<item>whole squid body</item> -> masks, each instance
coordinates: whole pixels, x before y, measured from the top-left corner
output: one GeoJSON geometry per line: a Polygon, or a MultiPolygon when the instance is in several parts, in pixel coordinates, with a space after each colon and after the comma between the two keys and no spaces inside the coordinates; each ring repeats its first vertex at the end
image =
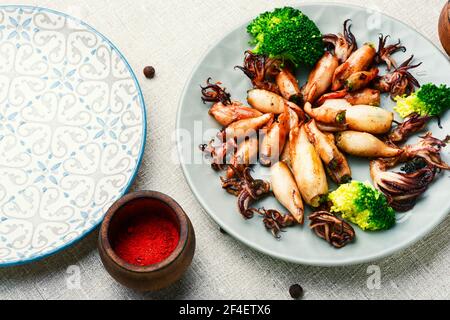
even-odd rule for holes
{"type": "Polygon", "coordinates": [[[326,174],[321,160],[313,144],[310,143],[304,125],[293,129],[290,134],[290,160],[295,179],[301,194],[305,202],[313,207],[319,207],[323,198],[323,197],[328,194],[328,184],[326,174]]]}
{"type": "MultiPolygon", "coordinates": [[[[290,166],[290,143],[289,134],[288,132],[287,139],[287,140],[280,156],[279,160],[290,166]]],[[[301,120],[302,124],[304,121],[304,119],[300,119],[296,113],[291,109],[290,110],[290,115],[291,115],[290,119],[290,123],[289,132],[298,126],[301,120]]]]}
{"type": "Polygon", "coordinates": [[[352,75],[359,72],[367,70],[374,60],[377,54],[377,50],[375,48],[372,44],[364,44],[363,46],[351,54],[349,58],[341,65],[335,70],[332,81],[332,91],[336,91],[340,89],[344,86],[347,79],[352,75]]]}
{"type": "Polygon", "coordinates": [[[227,141],[231,139],[242,139],[246,137],[256,136],[258,130],[267,124],[273,121],[275,115],[268,113],[258,117],[241,120],[234,122],[222,131],[220,135],[221,135],[222,141],[227,141]]]}
{"type": "Polygon", "coordinates": [[[351,19],[347,19],[344,23],[343,33],[335,34],[324,34],[323,39],[324,43],[329,47],[333,47],[334,54],[337,58],[340,64],[344,63],[349,57],[357,48],[357,43],[356,39],[354,35],[351,31],[351,19]]]}
{"type": "Polygon", "coordinates": [[[353,131],[344,131],[336,134],[336,144],[338,148],[348,154],[359,157],[370,158],[392,158],[401,155],[404,151],[394,146],[388,145],[371,134],[363,132],[353,131]]]}
{"type": "Polygon", "coordinates": [[[261,117],[263,114],[256,109],[245,106],[238,102],[234,101],[231,104],[227,105],[221,102],[215,103],[209,111],[209,114],[214,117],[216,121],[220,124],[225,127],[236,121],[253,118],[261,117]]]}
{"type": "Polygon", "coordinates": [[[310,141],[314,146],[317,152],[325,165],[327,171],[333,180],[338,184],[346,183],[351,180],[352,175],[350,167],[345,156],[340,152],[335,143],[335,138],[333,134],[321,132],[317,127],[315,120],[310,120],[305,126],[306,132],[310,141]]]}
{"type": "Polygon", "coordinates": [[[276,198],[291,214],[299,224],[304,224],[304,207],[300,192],[297,185],[294,177],[291,171],[287,165],[282,162],[278,162],[271,167],[271,182],[272,190],[276,198]]]}
{"type": "Polygon", "coordinates": [[[275,80],[281,94],[286,100],[291,101],[295,103],[300,103],[302,99],[301,95],[301,91],[298,84],[297,80],[291,72],[285,68],[280,71],[280,73],[276,76],[275,80]]]}
{"type": "MultiPolygon", "coordinates": [[[[290,109],[285,104],[285,112],[279,116],[277,120],[270,126],[267,132],[262,140],[259,153],[260,157],[259,162],[264,166],[269,166],[274,163],[278,162],[280,155],[285,147],[286,141],[288,137],[291,125],[291,121],[295,124],[295,117],[298,115],[291,111],[294,119],[291,119],[290,109]]],[[[298,124],[298,117],[297,122],[298,124]]]]}
{"type": "Polygon", "coordinates": [[[257,136],[251,136],[243,141],[238,147],[236,153],[232,157],[230,161],[230,166],[227,171],[227,178],[232,178],[236,173],[236,169],[239,173],[244,171],[245,167],[256,164],[258,156],[258,141],[257,136]]]}
{"type": "Polygon", "coordinates": [[[364,105],[379,106],[381,103],[381,92],[378,90],[367,88],[361,90],[350,92],[346,89],[335,92],[328,93],[322,96],[316,103],[319,106],[324,104],[327,100],[334,99],[341,99],[346,100],[349,104],[354,105],[364,105]]]}
{"type": "Polygon", "coordinates": [[[394,118],[394,114],[393,113],[381,108],[367,105],[358,105],[352,106],[346,101],[327,100],[321,107],[313,108],[311,104],[306,103],[304,109],[307,114],[318,122],[329,125],[345,125],[348,129],[358,131],[366,132],[374,134],[385,134],[391,129],[394,118]]]}
{"type": "Polygon", "coordinates": [[[305,119],[304,112],[299,106],[292,102],[285,99],[281,96],[275,93],[266,90],[260,89],[253,89],[248,91],[248,95],[247,100],[252,107],[260,112],[265,113],[281,114],[285,112],[285,105],[287,104],[289,108],[296,112],[299,118],[305,119]]]}
{"type": "Polygon", "coordinates": [[[335,71],[338,68],[339,64],[338,58],[332,54],[327,51],[322,58],[318,61],[313,70],[310,74],[308,80],[307,84],[302,88],[303,98],[304,102],[308,102],[313,103],[328,90],[332,83],[332,79],[335,71]]]}
{"type": "Polygon", "coordinates": [[[365,88],[378,76],[379,70],[378,68],[372,68],[368,71],[362,71],[354,73],[345,81],[345,89],[351,92],[360,90],[365,88]]]}

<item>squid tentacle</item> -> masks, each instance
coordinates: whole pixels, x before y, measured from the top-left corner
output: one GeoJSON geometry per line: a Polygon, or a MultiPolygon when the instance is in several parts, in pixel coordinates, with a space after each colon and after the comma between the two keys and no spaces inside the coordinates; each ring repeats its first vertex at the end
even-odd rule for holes
{"type": "Polygon", "coordinates": [[[397,43],[386,46],[387,41],[390,37],[389,35],[383,36],[383,34],[379,34],[379,45],[377,55],[375,59],[376,63],[380,64],[384,61],[387,65],[387,70],[390,71],[392,67],[396,67],[396,62],[392,57],[393,54],[400,51],[402,52],[406,52],[406,47],[402,45],[401,44],[401,40],[399,39],[397,43]]]}
{"type": "Polygon", "coordinates": [[[201,86],[202,98],[203,103],[212,102],[221,102],[225,105],[229,105],[232,104],[231,97],[231,95],[227,92],[225,88],[221,87],[222,82],[211,83],[211,78],[212,77],[208,78],[206,82],[206,86],[201,86]]]}

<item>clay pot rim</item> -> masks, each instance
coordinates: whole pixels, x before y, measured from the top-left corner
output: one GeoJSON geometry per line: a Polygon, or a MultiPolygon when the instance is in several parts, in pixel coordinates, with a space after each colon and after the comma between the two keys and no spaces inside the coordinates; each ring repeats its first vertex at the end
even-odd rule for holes
{"type": "Polygon", "coordinates": [[[448,22],[450,22],[450,0],[448,0],[447,5],[447,13],[448,17],[446,18],[448,18],[448,22]]]}
{"type": "Polygon", "coordinates": [[[106,254],[116,266],[126,271],[139,274],[152,273],[162,270],[168,267],[177,260],[179,256],[183,253],[188,241],[189,226],[189,222],[184,211],[178,203],[174,199],[167,195],[156,191],[140,191],[125,195],[112,205],[106,214],[100,230],[100,244],[106,254]],[[180,228],[180,238],[176,247],[169,257],[159,263],[147,266],[140,266],[128,263],[116,254],[111,245],[109,237],[109,230],[111,221],[117,212],[126,205],[132,202],[144,198],[151,199],[159,201],[167,206],[175,215],[178,221],[180,228]]]}

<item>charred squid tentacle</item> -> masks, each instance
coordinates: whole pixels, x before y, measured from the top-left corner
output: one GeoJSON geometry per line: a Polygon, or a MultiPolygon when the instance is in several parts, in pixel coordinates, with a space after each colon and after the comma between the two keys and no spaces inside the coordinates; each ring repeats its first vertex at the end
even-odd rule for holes
{"type": "Polygon", "coordinates": [[[381,159],[370,162],[371,175],[375,186],[388,197],[391,206],[396,210],[400,212],[404,212],[408,211],[414,207],[418,199],[428,188],[433,181],[439,169],[450,170],[450,167],[441,159],[440,152],[446,145],[450,139],[448,135],[445,140],[440,140],[433,137],[428,133],[417,144],[404,147],[404,151],[400,156],[389,159],[381,159]],[[416,163],[408,166],[408,172],[403,173],[399,172],[388,172],[387,170],[395,166],[399,163],[405,162],[412,159],[416,163]],[[417,159],[421,159],[426,163],[425,167],[421,166],[417,159]]]}
{"type": "Polygon", "coordinates": [[[207,158],[211,160],[211,167],[216,171],[220,171],[224,170],[227,166],[227,157],[234,153],[237,149],[236,141],[234,139],[224,140],[224,135],[221,131],[218,136],[219,140],[213,139],[207,144],[203,144],[199,146],[200,150],[205,154],[207,158]]]}
{"type": "Polygon", "coordinates": [[[334,48],[334,54],[338,59],[340,64],[344,63],[348,58],[351,54],[353,52],[357,49],[357,44],[356,39],[354,35],[351,31],[351,19],[347,19],[344,23],[344,29],[343,34],[339,33],[338,35],[332,34],[327,34],[323,36],[323,42],[329,46],[334,48]]]}
{"type": "Polygon", "coordinates": [[[374,87],[382,92],[389,92],[391,97],[393,100],[398,96],[408,95],[414,92],[416,87],[420,87],[420,83],[418,81],[410,72],[410,70],[418,67],[423,63],[419,63],[414,65],[410,65],[415,55],[413,55],[392,72],[385,75],[381,77],[376,78],[373,83],[374,87]]]}
{"type": "Polygon", "coordinates": [[[387,171],[389,165],[382,160],[376,160],[371,162],[370,166],[371,174],[375,187],[385,194],[388,199],[390,206],[398,212],[406,212],[412,209],[416,204],[419,198],[428,188],[435,178],[437,171],[436,167],[429,165],[426,167],[411,173],[391,172],[387,171]]]}
{"type": "Polygon", "coordinates": [[[450,136],[447,136],[443,141],[433,137],[431,132],[428,132],[425,136],[421,137],[421,139],[417,144],[404,147],[404,153],[402,156],[402,160],[405,159],[409,160],[418,157],[422,158],[429,164],[440,169],[445,170],[450,170],[450,166],[444,162],[441,158],[440,154],[441,150],[445,147],[450,140],[450,136]]]}
{"type": "Polygon", "coordinates": [[[392,57],[393,54],[400,51],[405,52],[406,52],[406,47],[402,46],[401,43],[400,38],[397,43],[386,46],[387,41],[390,36],[389,35],[383,36],[383,34],[379,34],[379,45],[377,55],[375,59],[375,62],[379,64],[383,62],[384,61],[387,65],[387,70],[390,71],[392,67],[396,68],[397,67],[396,62],[392,57]]]}
{"type": "Polygon", "coordinates": [[[251,210],[249,210],[249,206],[252,199],[251,195],[247,190],[243,190],[238,196],[238,207],[240,212],[244,218],[248,219],[252,218],[251,210]]]}
{"type": "Polygon", "coordinates": [[[420,131],[424,129],[427,123],[432,117],[428,116],[421,116],[417,113],[413,113],[402,123],[398,124],[398,126],[392,131],[388,137],[388,140],[393,143],[402,143],[406,141],[411,135],[420,131]]]}
{"type": "Polygon", "coordinates": [[[352,226],[343,220],[334,215],[329,212],[325,211],[319,211],[312,214],[309,218],[311,221],[310,227],[316,234],[318,236],[326,241],[336,248],[342,248],[354,240],[356,234],[352,226]]]}
{"type": "Polygon", "coordinates": [[[251,175],[251,169],[248,167],[242,170],[236,167],[230,166],[231,169],[235,171],[234,177],[229,179],[221,178],[222,186],[227,192],[238,197],[238,201],[237,202],[239,211],[245,219],[250,219],[253,215],[252,211],[250,207],[251,203],[259,199],[270,192],[270,183],[262,180],[253,179],[251,175]]]}
{"type": "Polygon", "coordinates": [[[232,103],[231,100],[231,96],[226,90],[226,89],[221,87],[222,82],[212,83],[211,82],[211,78],[208,78],[206,82],[206,86],[201,86],[202,98],[203,103],[212,102],[221,102],[225,105],[228,105],[232,103]]]}
{"type": "Polygon", "coordinates": [[[277,239],[281,239],[280,232],[283,232],[283,229],[297,224],[295,218],[291,214],[287,214],[283,215],[283,214],[276,210],[272,209],[267,210],[263,208],[259,209],[253,209],[255,208],[249,210],[254,214],[257,214],[263,217],[263,222],[267,230],[271,231],[272,235],[277,239]]]}
{"type": "Polygon", "coordinates": [[[272,92],[279,93],[279,89],[277,85],[274,81],[275,77],[280,73],[283,62],[280,60],[268,58],[267,56],[263,55],[259,55],[255,54],[250,51],[245,51],[244,66],[236,66],[235,68],[243,71],[246,76],[250,79],[254,87],[255,88],[267,90],[272,92]]]}

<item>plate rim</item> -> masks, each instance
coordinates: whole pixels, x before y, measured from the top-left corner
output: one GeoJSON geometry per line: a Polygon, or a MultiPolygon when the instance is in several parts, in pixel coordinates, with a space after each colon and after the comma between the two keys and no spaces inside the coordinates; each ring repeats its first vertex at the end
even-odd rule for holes
{"type": "MultiPolygon", "coordinates": [[[[276,259],[287,262],[302,265],[321,267],[338,267],[356,265],[377,261],[403,251],[412,246],[435,230],[448,216],[450,209],[450,201],[445,210],[448,213],[443,215],[427,228],[416,234],[412,240],[400,244],[381,251],[377,254],[369,255],[363,258],[350,258],[339,261],[334,261],[327,259],[319,261],[317,260],[292,258],[287,256],[265,251],[261,245],[251,243],[244,237],[228,229],[226,225],[222,222],[219,216],[211,213],[213,212],[202,198],[196,195],[199,193],[192,181],[186,165],[183,161],[182,145],[179,139],[177,139],[177,152],[184,177],[195,198],[210,218],[211,218],[232,237],[251,249],[276,259]]],[[[358,5],[339,2],[316,1],[293,5],[292,7],[300,9],[310,6],[323,6],[330,5],[361,10],[365,10],[369,9],[395,21],[401,24],[414,32],[425,40],[431,45],[450,63],[450,59],[446,57],[442,50],[427,37],[413,27],[398,19],[375,8],[368,8],[358,5]]],[[[176,120],[176,131],[180,128],[182,106],[188,91],[188,87],[193,78],[194,74],[211,51],[225,39],[230,34],[247,25],[248,21],[230,30],[211,45],[201,56],[191,71],[185,84],[178,105],[176,120]]]]}
{"type": "MultiPolygon", "coordinates": [[[[78,23],[79,23],[98,36],[110,46],[117,53],[124,63],[132,78],[137,88],[140,104],[143,126],[141,142],[139,153],[134,171],[123,190],[117,198],[116,201],[128,193],[138,174],[144,155],[147,136],[147,110],[145,102],[144,95],[136,74],[128,61],[120,49],[107,37],[89,24],[80,19],[60,11],[45,7],[29,5],[7,5],[0,5],[0,10],[9,9],[15,9],[34,10],[47,12],[70,19],[78,23]]],[[[96,224],[95,224],[78,236],[61,246],[43,254],[34,256],[32,254],[29,258],[22,260],[21,259],[5,262],[0,262],[0,268],[6,268],[28,264],[42,260],[59,253],[67,249],[76,244],[92,233],[96,229],[97,229],[104,219],[105,212],[96,224]]]]}

